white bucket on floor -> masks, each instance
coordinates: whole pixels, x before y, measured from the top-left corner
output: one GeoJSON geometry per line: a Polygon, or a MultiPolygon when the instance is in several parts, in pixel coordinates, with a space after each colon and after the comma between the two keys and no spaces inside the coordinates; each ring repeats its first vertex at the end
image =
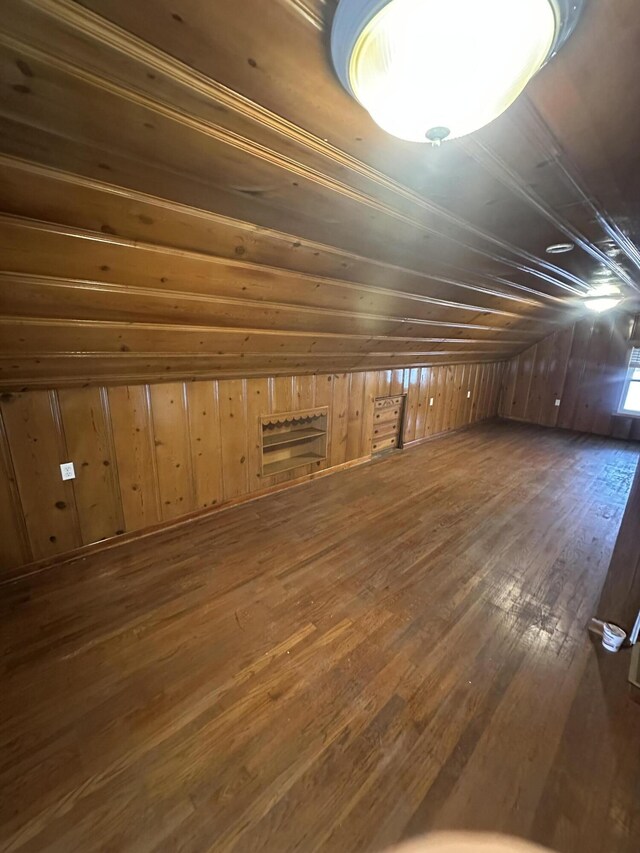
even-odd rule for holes
{"type": "Polygon", "coordinates": [[[604,623],[603,630],[602,644],[605,649],[612,652],[617,652],[626,638],[626,632],[617,626],[610,623],[604,623]]]}

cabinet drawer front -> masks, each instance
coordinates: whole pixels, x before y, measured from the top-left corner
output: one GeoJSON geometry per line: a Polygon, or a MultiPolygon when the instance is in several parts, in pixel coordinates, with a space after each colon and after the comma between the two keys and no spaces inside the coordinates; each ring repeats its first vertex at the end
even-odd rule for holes
{"type": "Polygon", "coordinates": [[[380,398],[376,399],[374,404],[376,409],[383,409],[393,407],[398,407],[402,405],[403,401],[403,396],[397,397],[390,397],[380,398]]]}
{"type": "Polygon", "coordinates": [[[390,448],[394,448],[398,446],[398,436],[393,436],[385,438],[374,439],[372,446],[372,452],[379,452],[390,448]]]}
{"type": "Polygon", "coordinates": [[[395,422],[400,422],[402,412],[401,407],[396,407],[374,411],[374,417],[373,422],[375,427],[379,424],[387,424],[395,422]]]}
{"type": "Polygon", "coordinates": [[[397,422],[396,424],[386,425],[375,425],[373,431],[373,439],[378,440],[389,437],[399,437],[400,433],[400,426],[397,422]]]}

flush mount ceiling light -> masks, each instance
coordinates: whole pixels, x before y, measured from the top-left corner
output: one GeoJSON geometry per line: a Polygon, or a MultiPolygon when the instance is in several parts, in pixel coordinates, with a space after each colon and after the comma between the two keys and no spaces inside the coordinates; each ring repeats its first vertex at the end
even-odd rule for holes
{"type": "Polygon", "coordinates": [[[340,0],[332,25],[331,48],[334,65],[344,87],[368,110],[375,122],[390,134],[409,141],[435,143],[469,134],[495,119],[512,103],[539,69],[555,54],[574,29],[585,0],[340,0]]]}
{"type": "Polygon", "coordinates": [[[560,243],[556,244],[553,244],[547,247],[545,251],[549,254],[560,254],[567,253],[573,250],[575,247],[573,243],[560,243]]]}
{"type": "Polygon", "coordinates": [[[584,301],[584,305],[589,309],[597,313],[601,313],[616,307],[622,300],[622,297],[605,297],[593,296],[591,297],[587,297],[584,301]]]}
{"type": "Polygon", "coordinates": [[[615,307],[621,302],[623,298],[617,285],[609,283],[603,283],[591,289],[583,301],[584,305],[589,309],[597,313],[601,313],[615,307]]]}

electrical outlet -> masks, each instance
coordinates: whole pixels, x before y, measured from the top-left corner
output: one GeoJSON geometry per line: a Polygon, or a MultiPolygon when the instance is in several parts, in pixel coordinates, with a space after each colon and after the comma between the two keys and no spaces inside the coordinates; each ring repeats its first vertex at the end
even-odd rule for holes
{"type": "Polygon", "coordinates": [[[559,407],[561,403],[561,402],[560,398],[556,398],[554,406],[559,407]]]}
{"type": "Polygon", "coordinates": [[[72,462],[68,462],[60,465],[62,480],[68,480],[75,479],[75,473],[74,466],[72,462]]]}
{"type": "Polygon", "coordinates": [[[471,396],[471,391],[469,391],[471,390],[467,391],[467,398],[469,399],[471,396]]]}
{"type": "Polygon", "coordinates": [[[429,405],[431,408],[434,404],[434,399],[432,396],[429,401],[429,405]]]}

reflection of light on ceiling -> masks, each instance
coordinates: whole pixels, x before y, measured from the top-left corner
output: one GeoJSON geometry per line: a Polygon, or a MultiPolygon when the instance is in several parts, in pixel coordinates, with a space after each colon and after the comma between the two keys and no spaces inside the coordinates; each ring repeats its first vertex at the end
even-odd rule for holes
{"type": "MultiPolygon", "coordinates": [[[[585,296],[583,303],[588,309],[597,313],[602,313],[615,307],[622,301],[622,297],[619,286],[611,281],[601,281],[590,287],[589,291],[585,296]]],[[[604,271],[598,271],[601,275],[604,271]]]]}
{"type": "Polygon", "coordinates": [[[621,298],[613,297],[589,297],[584,300],[585,305],[589,310],[600,313],[613,309],[621,302],[621,298]]]}
{"type": "Polygon", "coordinates": [[[602,297],[616,295],[620,295],[620,289],[618,285],[610,282],[602,282],[604,283],[599,283],[594,287],[589,290],[588,297],[602,297]]]}

